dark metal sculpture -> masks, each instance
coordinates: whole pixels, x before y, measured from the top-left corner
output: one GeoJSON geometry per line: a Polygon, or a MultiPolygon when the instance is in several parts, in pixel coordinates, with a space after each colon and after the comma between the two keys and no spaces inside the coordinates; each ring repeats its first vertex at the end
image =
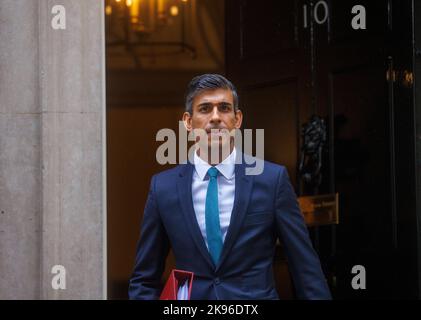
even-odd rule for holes
{"type": "Polygon", "coordinates": [[[300,176],[304,184],[304,190],[314,195],[318,193],[318,189],[321,183],[322,179],[321,169],[322,165],[322,151],[325,144],[327,135],[325,121],[317,115],[312,115],[310,121],[304,124],[302,130],[302,138],[303,144],[301,148],[299,171],[300,176]]]}

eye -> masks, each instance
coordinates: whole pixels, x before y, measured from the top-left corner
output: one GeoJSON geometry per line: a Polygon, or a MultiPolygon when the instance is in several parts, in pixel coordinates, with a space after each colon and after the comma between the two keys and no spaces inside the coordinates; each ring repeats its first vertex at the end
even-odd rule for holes
{"type": "Polygon", "coordinates": [[[231,106],[227,104],[223,104],[220,106],[220,110],[225,111],[229,111],[231,110],[231,106]]]}
{"type": "Polygon", "coordinates": [[[207,105],[203,105],[199,106],[199,112],[205,113],[206,112],[209,110],[209,106],[207,105]]]}

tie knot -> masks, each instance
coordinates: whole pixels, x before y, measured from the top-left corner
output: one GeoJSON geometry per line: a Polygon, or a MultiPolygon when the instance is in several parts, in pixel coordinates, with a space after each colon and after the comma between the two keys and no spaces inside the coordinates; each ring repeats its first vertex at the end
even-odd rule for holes
{"type": "Polygon", "coordinates": [[[209,178],[213,178],[217,177],[219,171],[218,170],[216,167],[211,167],[210,169],[209,167],[208,174],[211,177],[209,178]]]}

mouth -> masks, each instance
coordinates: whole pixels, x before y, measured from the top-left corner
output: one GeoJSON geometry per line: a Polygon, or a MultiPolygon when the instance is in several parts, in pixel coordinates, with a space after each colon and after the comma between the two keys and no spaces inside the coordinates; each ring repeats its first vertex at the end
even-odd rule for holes
{"type": "Polygon", "coordinates": [[[226,135],[226,130],[225,130],[221,128],[214,128],[210,129],[207,129],[206,132],[209,138],[214,138],[219,139],[221,137],[225,137],[226,135]]]}
{"type": "Polygon", "coordinates": [[[206,133],[209,134],[213,133],[218,134],[223,133],[227,131],[227,129],[223,128],[208,128],[210,129],[206,129],[206,133]]]}
{"type": "Polygon", "coordinates": [[[228,143],[230,140],[230,134],[227,128],[212,128],[210,129],[206,129],[206,131],[208,139],[208,143],[220,145],[224,145],[228,143]]]}

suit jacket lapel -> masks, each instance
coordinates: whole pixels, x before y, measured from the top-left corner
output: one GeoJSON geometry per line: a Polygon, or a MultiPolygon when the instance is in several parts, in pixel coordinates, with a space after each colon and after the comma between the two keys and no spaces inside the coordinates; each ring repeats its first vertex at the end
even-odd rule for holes
{"type": "Polygon", "coordinates": [[[194,210],[192,196],[192,178],[194,166],[190,163],[187,163],[181,171],[179,177],[177,184],[178,195],[184,216],[189,229],[193,239],[196,245],[203,256],[208,263],[214,268],[216,268],[214,264],[207,248],[200,230],[194,210]]]}
{"type": "Polygon", "coordinates": [[[244,159],[242,159],[241,163],[235,165],[235,193],[234,204],[231,216],[230,223],[224,243],[221,255],[216,270],[219,270],[222,264],[228,255],[237,237],[242,225],[248,205],[250,194],[252,187],[253,180],[251,175],[246,177],[245,172],[245,168],[244,159]]]}

